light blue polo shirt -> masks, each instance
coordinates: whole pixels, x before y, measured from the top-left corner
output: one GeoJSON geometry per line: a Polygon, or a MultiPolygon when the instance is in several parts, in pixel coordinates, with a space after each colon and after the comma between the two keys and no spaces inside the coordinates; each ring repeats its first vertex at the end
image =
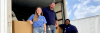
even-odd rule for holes
{"type": "MultiPolygon", "coordinates": [[[[39,21],[34,21],[33,24],[33,28],[40,27],[40,26],[43,27],[45,26],[42,24],[47,23],[45,17],[41,15],[39,15],[38,20],[39,21]]],[[[33,13],[28,20],[29,20],[33,21],[34,15],[33,13]]]]}

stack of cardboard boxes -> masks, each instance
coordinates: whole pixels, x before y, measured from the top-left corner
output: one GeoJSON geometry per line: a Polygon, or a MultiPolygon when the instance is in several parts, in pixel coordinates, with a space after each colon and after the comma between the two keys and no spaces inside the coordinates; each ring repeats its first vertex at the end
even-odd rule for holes
{"type": "Polygon", "coordinates": [[[12,33],[32,33],[33,31],[32,24],[28,23],[30,22],[20,21],[13,21],[12,24],[12,33]]]}
{"type": "MultiPolygon", "coordinates": [[[[33,28],[32,24],[28,23],[30,22],[20,21],[13,21],[12,24],[12,33],[33,33],[33,29],[32,26],[33,28]]],[[[58,29],[56,29],[56,33],[61,33],[61,28],[58,27],[58,29]]]]}

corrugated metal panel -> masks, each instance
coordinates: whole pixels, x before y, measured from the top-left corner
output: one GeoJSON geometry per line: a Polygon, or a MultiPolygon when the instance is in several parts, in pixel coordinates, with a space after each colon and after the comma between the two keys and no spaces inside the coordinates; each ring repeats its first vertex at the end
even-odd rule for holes
{"type": "MultiPolygon", "coordinates": [[[[100,26],[98,26],[98,32],[100,33],[100,26]]],[[[98,24],[100,25],[100,14],[99,16],[99,20],[98,24]]]]}
{"type": "Polygon", "coordinates": [[[84,18],[76,20],[71,21],[71,24],[76,26],[78,30],[79,33],[100,33],[99,30],[100,32],[100,27],[99,29],[100,25],[99,27],[100,23],[100,20],[99,22],[100,18],[99,16],[94,16],[92,17],[84,18]]]}

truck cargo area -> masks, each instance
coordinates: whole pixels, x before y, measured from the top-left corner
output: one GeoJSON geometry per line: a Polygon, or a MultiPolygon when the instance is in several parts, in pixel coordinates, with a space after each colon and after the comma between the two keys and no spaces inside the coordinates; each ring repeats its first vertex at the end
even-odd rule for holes
{"type": "MultiPolygon", "coordinates": [[[[31,31],[31,32],[29,31],[24,30],[26,31],[23,30],[29,28],[31,28],[29,30],[33,28],[32,27],[32,25],[31,25],[27,22],[25,21],[33,14],[34,14],[36,7],[38,7],[38,6],[42,8],[47,7],[48,7],[50,3],[55,2],[56,3],[55,6],[54,10],[56,13],[58,20],[58,24],[60,24],[64,23],[64,21],[67,17],[66,3],[66,0],[1,0],[1,4],[0,5],[2,5],[0,10],[3,10],[1,11],[0,11],[1,15],[0,13],[0,25],[1,29],[0,27],[0,33],[13,33],[13,32],[17,33],[21,33],[25,32],[26,33],[32,33],[32,31],[32,30],[31,31]],[[16,20],[18,21],[15,21],[16,20]],[[1,30],[2,30],[2,31],[1,32],[1,30]]],[[[59,29],[55,30],[58,31],[55,33],[60,33],[59,29]]]]}
{"type": "MultiPolygon", "coordinates": [[[[58,19],[58,22],[60,24],[64,23],[65,15],[64,14],[65,13],[64,11],[66,10],[64,10],[64,3],[66,3],[66,2],[63,2],[64,0],[11,0],[12,1],[12,6],[11,7],[12,7],[11,9],[12,9],[12,10],[16,16],[16,17],[18,21],[14,21],[12,22],[12,33],[32,33],[32,29],[33,29],[31,24],[29,24],[29,22],[26,22],[27,20],[33,14],[35,13],[35,9],[36,9],[36,7],[41,7],[41,8],[49,7],[50,3],[55,2],[55,7],[54,10],[56,12],[57,18],[58,19]],[[29,30],[28,28],[30,28],[29,30]],[[20,29],[20,30],[19,29],[20,29]]],[[[56,33],[61,33],[61,30],[60,29],[56,29],[56,33]]],[[[9,33],[10,31],[8,31],[9,33]]],[[[9,12],[8,13],[9,13],[9,12]]],[[[12,16],[13,17],[13,16],[12,16]]],[[[12,19],[13,19],[13,18],[12,19]]],[[[10,30],[10,29],[9,30],[10,30]]]]}
{"type": "MultiPolygon", "coordinates": [[[[48,7],[50,3],[55,1],[56,5],[58,2],[61,2],[61,0],[12,0],[12,10],[15,14],[18,20],[21,21],[25,20],[25,21],[33,14],[34,14],[36,7],[38,7],[38,6],[42,8],[47,7],[48,7]]],[[[59,11],[60,11],[60,10],[59,9],[59,11]]],[[[56,11],[55,10],[55,12],[56,12],[56,11]]]]}

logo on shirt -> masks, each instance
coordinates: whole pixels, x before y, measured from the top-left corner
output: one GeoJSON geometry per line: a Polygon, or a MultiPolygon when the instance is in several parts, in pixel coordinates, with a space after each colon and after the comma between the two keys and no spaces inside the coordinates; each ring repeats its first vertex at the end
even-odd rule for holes
{"type": "Polygon", "coordinates": [[[38,21],[43,21],[43,19],[38,19],[38,21]]]}
{"type": "Polygon", "coordinates": [[[70,28],[69,26],[68,28],[70,28]]]}

